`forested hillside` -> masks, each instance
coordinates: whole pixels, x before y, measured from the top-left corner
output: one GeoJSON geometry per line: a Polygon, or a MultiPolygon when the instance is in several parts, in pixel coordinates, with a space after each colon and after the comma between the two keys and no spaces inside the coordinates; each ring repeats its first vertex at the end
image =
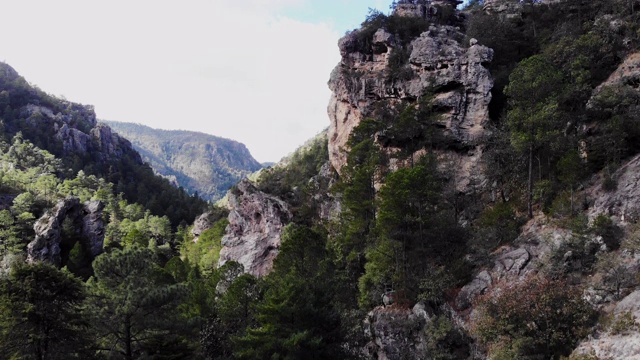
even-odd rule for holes
{"type": "MultiPolygon", "coordinates": [[[[404,0],[392,2],[390,14],[372,9],[360,28],[347,32],[338,44],[342,58],[330,77],[329,129],[286,160],[231,188],[227,209],[211,207],[190,226],[178,225],[124,192],[132,178],[100,174],[93,162],[106,156],[100,151],[89,160],[68,152],[69,139],[57,148],[49,143],[74,118],[61,111],[63,124],[41,109],[77,106],[44,95],[5,70],[24,101],[12,100],[12,86],[0,93],[11,105],[3,114],[6,141],[1,149],[3,208],[0,212],[0,236],[3,246],[0,280],[0,352],[11,358],[64,359],[510,359],[629,359],[640,353],[640,313],[639,268],[640,161],[638,108],[640,104],[640,0],[472,1],[461,11],[456,0],[404,0]],[[35,109],[53,126],[29,128],[35,109]],[[64,172],[75,163],[84,172],[64,172]],[[49,131],[55,136],[36,136],[41,131],[49,131]],[[30,105],[37,94],[39,108],[30,105]]],[[[194,206],[173,201],[176,211],[194,206]]]]}
{"type": "Polygon", "coordinates": [[[251,155],[244,145],[235,141],[197,132],[153,129],[144,125],[111,121],[103,121],[122,136],[131,141],[134,147],[158,174],[176,183],[193,195],[197,192],[199,196],[208,201],[215,201],[223,197],[228,189],[246,176],[258,170],[262,167],[251,155]]]}
{"type": "Polygon", "coordinates": [[[181,222],[189,223],[205,208],[205,203],[196,197],[191,197],[183,191],[174,187],[166,180],[154,175],[152,169],[143,163],[140,156],[128,141],[114,133],[109,127],[98,123],[92,106],[85,106],[56,98],[31,85],[7,64],[0,63],[0,113],[4,141],[9,142],[18,133],[35,145],[59,158],[62,163],[56,174],[62,178],[72,178],[81,170],[88,175],[94,175],[113,184],[116,194],[122,193],[126,200],[142,204],[155,214],[169,216],[175,227],[181,222]]]}

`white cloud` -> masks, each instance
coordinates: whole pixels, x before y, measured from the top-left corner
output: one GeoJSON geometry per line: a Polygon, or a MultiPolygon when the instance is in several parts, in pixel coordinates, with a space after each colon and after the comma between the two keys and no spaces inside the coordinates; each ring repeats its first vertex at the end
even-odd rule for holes
{"type": "Polygon", "coordinates": [[[323,23],[306,23],[276,15],[281,7],[302,5],[303,0],[270,0],[102,1],[71,0],[53,1],[21,1],[0,3],[4,18],[0,25],[0,60],[5,60],[30,81],[51,93],[65,96],[70,100],[95,105],[99,118],[144,123],[157,128],[196,130],[244,142],[259,161],[275,161],[328,125],[326,106],[330,94],[326,86],[330,71],[339,60],[337,41],[340,32],[323,23]]]}

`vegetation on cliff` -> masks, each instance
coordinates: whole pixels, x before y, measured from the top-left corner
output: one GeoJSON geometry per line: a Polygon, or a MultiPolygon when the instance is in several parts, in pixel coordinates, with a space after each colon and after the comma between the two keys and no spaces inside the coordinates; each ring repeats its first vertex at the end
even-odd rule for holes
{"type": "MultiPolygon", "coordinates": [[[[438,41],[461,34],[446,25],[454,21],[469,39],[494,48],[494,61],[486,64],[495,78],[486,135],[465,145],[441,119],[451,108],[441,102],[443,95],[463,90],[454,83],[422,89],[419,97],[392,92],[374,100],[364,119],[350,132],[344,149],[346,162],[339,175],[329,167],[328,137],[321,135],[281,164],[260,172],[254,188],[288,202],[292,215],[283,232],[272,272],[259,279],[246,273],[241,264],[231,261],[216,267],[224,234],[239,231],[228,225],[225,209],[210,209],[207,226],[196,239],[185,222],[202,204],[157,179],[159,187],[130,189],[149,168],[133,172],[134,155],[94,162],[101,155],[69,155],[47,127],[29,128],[34,113],[20,112],[35,102],[66,115],[65,104],[32,88],[6,70],[0,100],[4,102],[5,143],[0,148],[0,186],[4,193],[0,221],[1,260],[0,274],[0,350],[14,358],[71,358],[336,359],[389,357],[398,359],[521,358],[560,358],[570,354],[579,340],[597,327],[597,305],[618,300],[637,286],[630,253],[637,251],[637,229],[630,227],[627,232],[606,214],[586,214],[593,207],[586,190],[600,174],[603,191],[616,190],[615,169],[638,151],[638,73],[612,82],[609,75],[640,45],[635,1],[563,1],[544,3],[505,0],[515,12],[487,11],[475,0],[461,13],[429,12],[422,19],[372,12],[360,28],[346,36],[356,40],[344,55],[368,61],[379,52],[373,38],[380,28],[399,39],[386,67],[375,74],[384,86],[392,86],[411,74],[400,71],[411,66],[405,53],[425,30],[438,41]],[[69,196],[104,201],[104,253],[92,260],[77,240],[73,226],[61,222],[63,243],[76,245],[63,255],[66,270],[21,260],[33,238],[32,224],[59,200],[69,196]],[[473,156],[480,151],[484,163],[482,181],[460,185],[453,157],[473,156]],[[393,323],[377,323],[385,311],[392,315],[393,323]],[[155,210],[168,197],[173,207],[155,210]],[[552,239],[539,245],[543,232],[552,239]],[[530,266],[535,255],[541,263],[530,266]]],[[[68,121],[86,133],[93,126],[69,115],[68,121]]],[[[424,1],[399,1],[393,6],[426,5],[424,1]]],[[[433,68],[447,73],[444,64],[434,64],[433,68]]],[[[614,327],[619,331],[627,316],[614,327]]]]}

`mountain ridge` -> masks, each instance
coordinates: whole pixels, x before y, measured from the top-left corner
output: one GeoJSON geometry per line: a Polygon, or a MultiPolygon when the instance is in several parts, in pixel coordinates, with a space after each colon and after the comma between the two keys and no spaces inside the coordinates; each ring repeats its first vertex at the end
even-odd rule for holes
{"type": "Polygon", "coordinates": [[[133,143],[134,148],[140,152],[145,162],[149,163],[155,172],[187,190],[191,194],[197,193],[206,200],[213,201],[220,199],[230,187],[246,176],[262,168],[262,165],[255,160],[245,145],[234,140],[200,132],[187,130],[175,130],[157,129],[143,124],[101,120],[133,143]]]}

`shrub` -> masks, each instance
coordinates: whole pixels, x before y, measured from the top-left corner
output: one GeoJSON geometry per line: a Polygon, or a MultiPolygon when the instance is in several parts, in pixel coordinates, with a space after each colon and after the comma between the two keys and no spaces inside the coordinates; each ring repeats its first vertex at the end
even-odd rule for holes
{"type": "Polygon", "coordinates": [[[556,359],[561,355],[569,355],[577,342],[589,332],[596,319],[596,311],[582,298],[580,289],[569,287],[566,282],[549,280],[532,277],[516,285],[486,298],[479,308],[481,313],[475,327],[478,337],[494,351],[501,353],[505,351],[509,352],[511,358],[534,355],[556,359]]]}
{"type": "Polygon", "coordinates": [[[603,214],[599,214],[594,220],[590,230],[597,236],[601,236],[603,241],[607,247],[608,250],[615,250],[619,248],[623,233],[622,229],[611,220],[611,218],[603,214]]]}

